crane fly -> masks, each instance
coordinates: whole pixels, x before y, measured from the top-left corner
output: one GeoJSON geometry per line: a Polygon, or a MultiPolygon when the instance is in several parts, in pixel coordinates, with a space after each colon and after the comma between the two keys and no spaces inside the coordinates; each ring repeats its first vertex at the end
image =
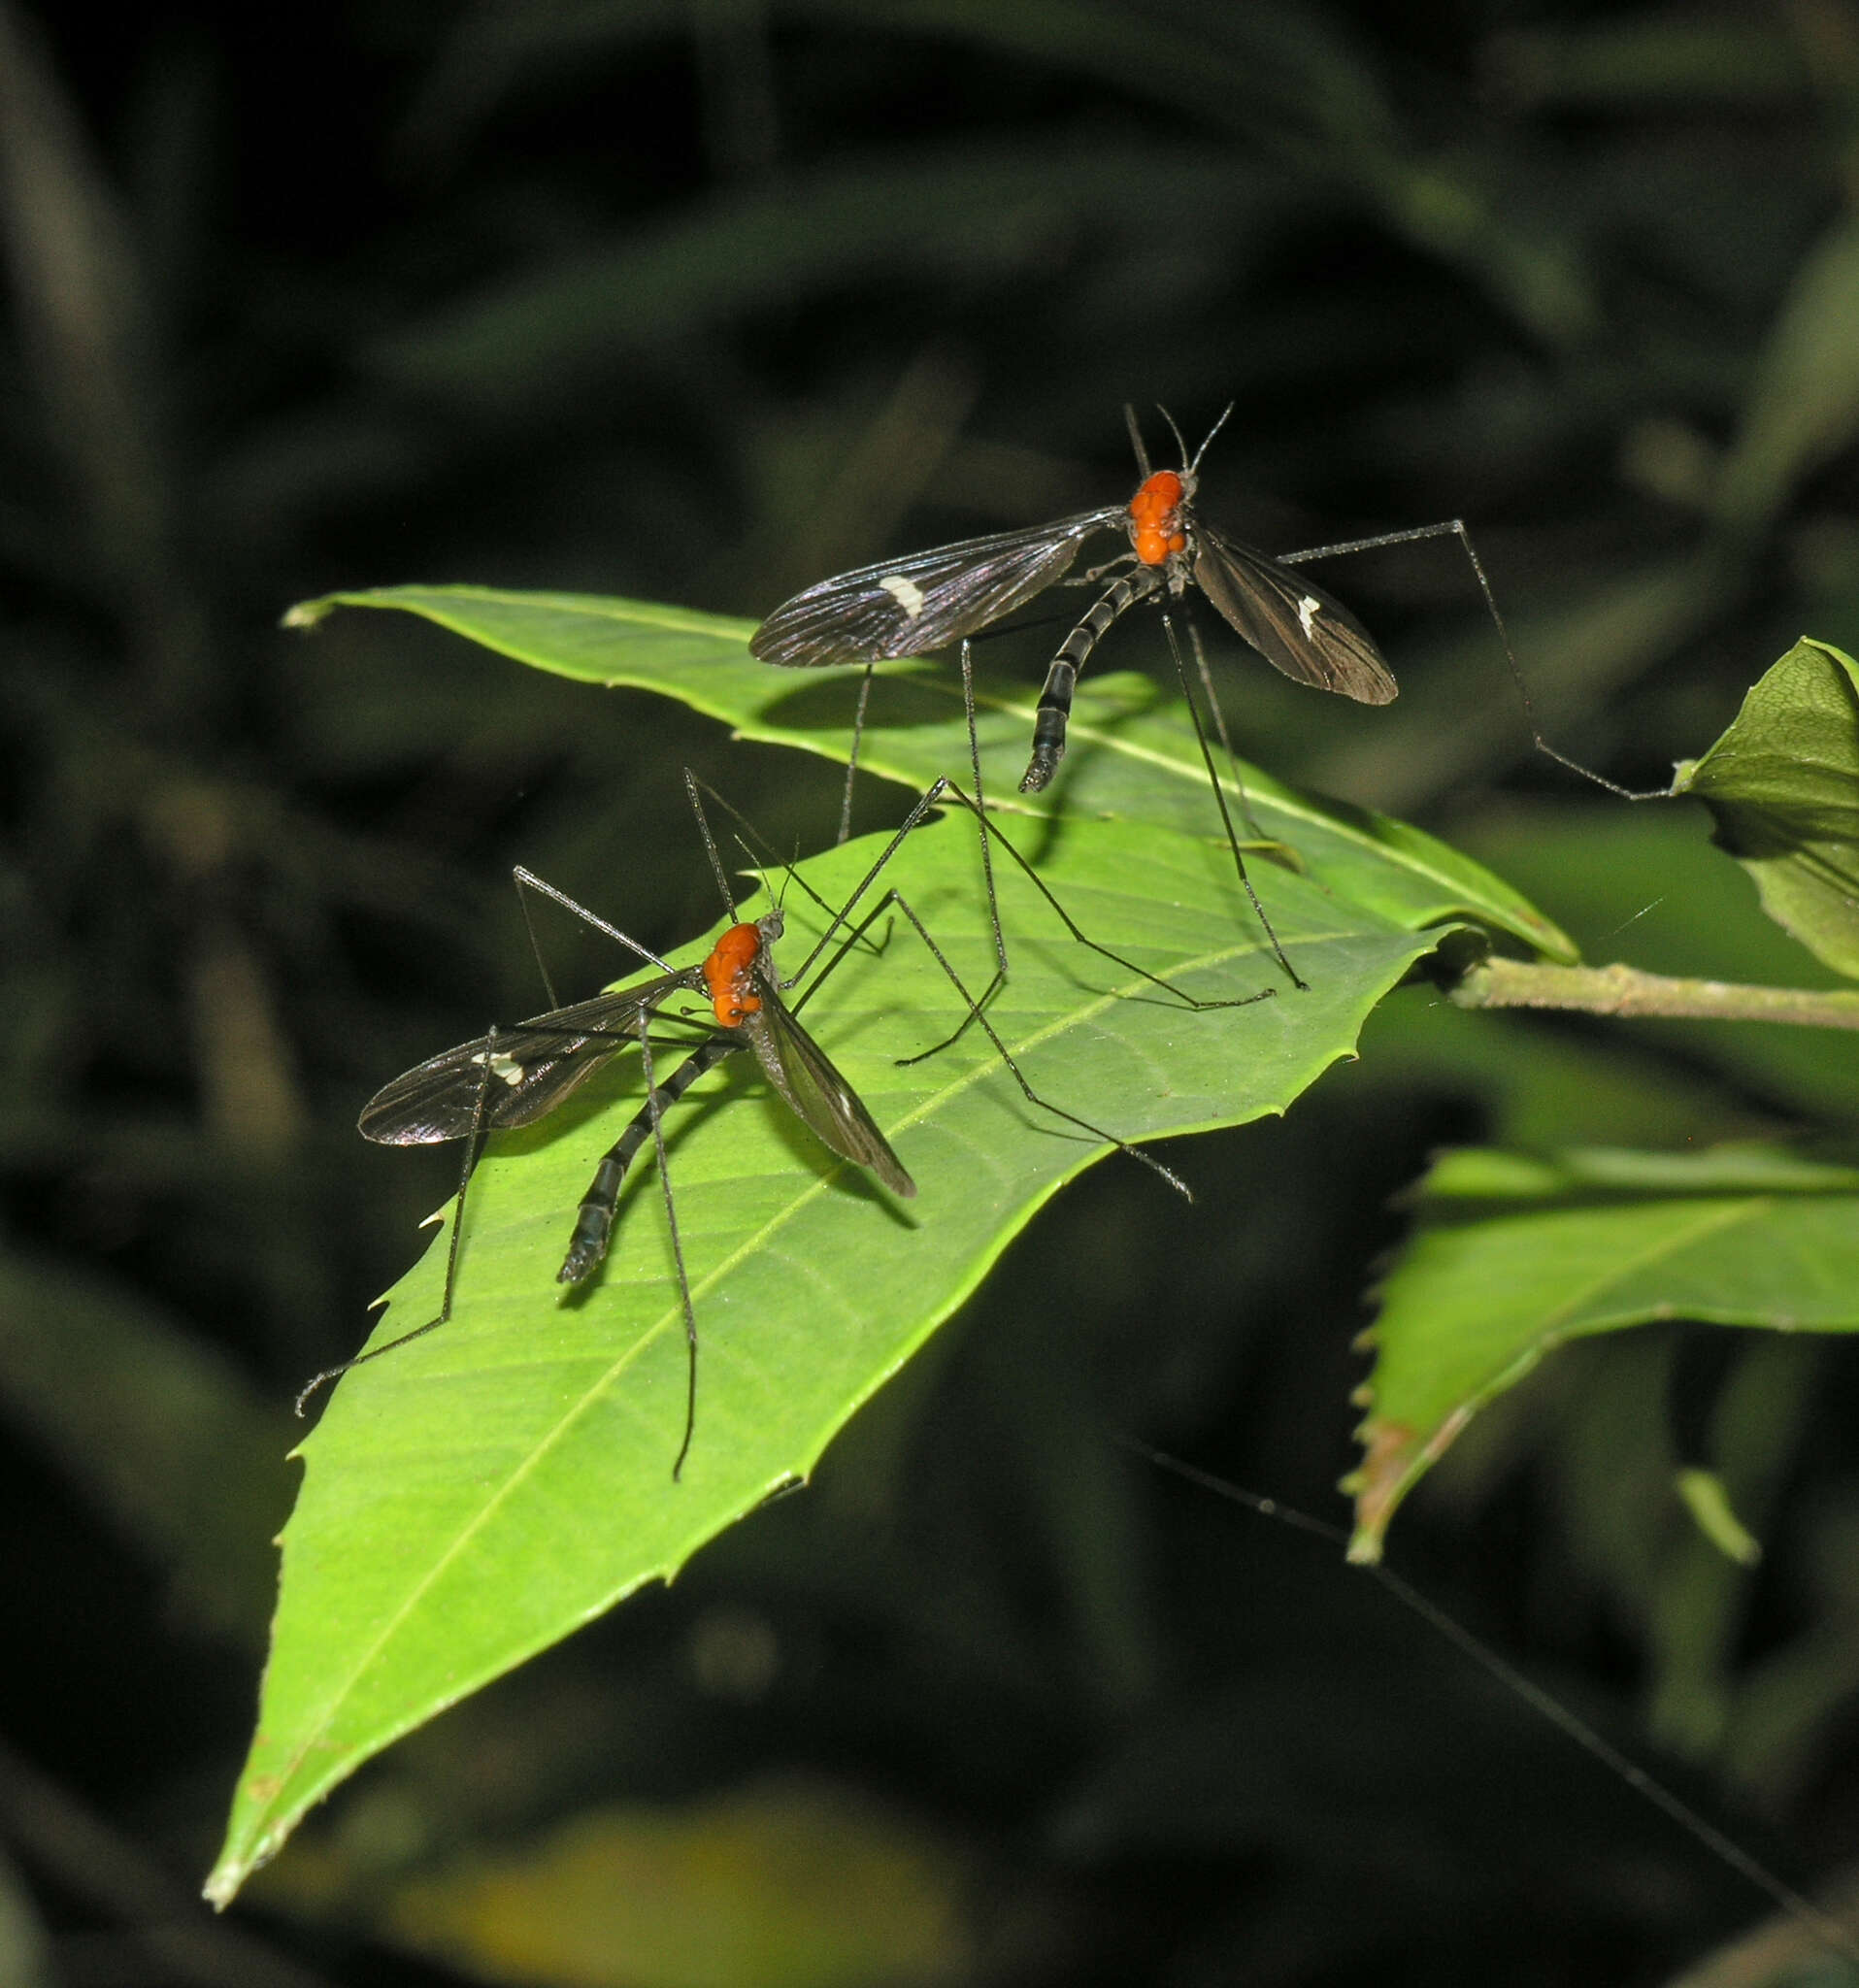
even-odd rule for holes
{"type": "MultiPolygon", "coordinates": [[[[680,1476],[694,1436],[698,1330],[666,1159],[663,1115],[697,1080],[735,1052],[751,1050],[770,1085],[829,1151],[868,1170],[900,1199],[914,1198],[917,1186],[856,1093],[794,1012],[893,904],[909,920],[1030,1103],[1138,1160],[1191,1201],[1186,1185],[1160,1161],[1038,1094],[906,899],[893,888],[854,921],[855,909],[909,835],[952,789],[940,780],[923,796],[837,911],[794,976],[781,977],[772,954],[785,928],[780,907],[751,921],[740,920],[692,774],[684,780],[711,863],[733,921],[700,963],[677,969],[532,873],[517,871],[518,882],[557,902],[661,969],[647,980],[498,1029],[427,1059],[382,1089],[362,1110],[358,1129],[371,1141],[391,1145],[465,1142],[439,1313],[427,1323],[314,1376],[298,1396],[297,1409],[323,1382],[438,1329],[451,1317],[461,1245],[463,1205],[475,1162],[488,1133],[534,1124],[558,1107],[613,1056],[636,1043],[641,1052],[647,1099],[599,1161],[578,1210],[556,1281],[572,1287],[589,1278],[607,1255],[620,1192],[631,1163],[650,1139],[657,1161],[685,1329],[687,1379],[684,1426],[672,1475],[680,1476]],[[651,1025],[660,1018],[701,1026],[708,1032],[662,1079],[654,1072],[651,1025]],[[785,997],[834,944],[839,948],[791,1006],[785,997]],[[709,1012],[667,1013],[680,996],[701,999],[709,1012]]],[[[1173,993],[1171,984],[1087,940],[1036,877],[1033,880],[1077,939],[1173,993]]]]}
{"type": "MultiPolygon", "coordinates": [[[[678,970],[524,870],[518,881],[540,889],[660,967],[661,973],[638,985],[553,1010],[435,1055],[387,1084],[363,1108],[358,1128],[370,1141],[390,1145],[466,1142],[440,1313],[426,1324],[315,1375],[298,1396],[297,1408],[325,1381],[436,1330],[451,1317],[466,1187],[486,1134],[530,1125],[549,1114],[617,1052],[637,1042],[642,1051],[647,1100],[599,1162],[580,1206],[556,1281],[571,1286],[584,1282],[604,1261],[626,1171],[648,1138],[656,1149],[688,1342],[686,1422],[672,1474],[680,1475],[694,1434],[697,1338],[695,1316],[665,1161],[662,1116],[703,1076],[740,1049],[751,1050],[771,1086],[830,1151],[867,1169],[901,1199],[915,1196],[915,1184],[855,1091],[782,998],[795,981],[781,979],[772,954],[785,928],[781,910],[729,925],[702,962],[678,970]],[[662,1081],[653,1076],[650,1026],[678,996],[699,996],[709,1007],[710,1033],[662,1081]]],[[[686,784],[726,902],[736,911],[689,772],[686,784]]]]}
{"type": "Polygon", "coordinates": [[[1230,407],[1183,467],[1151,472],[1133,408],[1125,411],[1143,480],[1133,499],[1030,528],[980,537],[879,563],[819,581],[778,608],[749,639],[750,652],[769,663],[809,668],[924,654],[988,626],[1066,578],[1084,542],[1098,532],[1121,529],[1130,548],[1092,572],[1091,579],[1129,565],[1059,646],[1042,689],[1031,758],[1019,786],[1035,792],[1048,784],[1062,756],[1075,679],[1099,640],[1129,606],[1158,593],[1178,601],[1193,582],[1245,640],[1292,679],[1374,705],[1395,697],[1396,683],[1368,631],[1340,602],[1278,560],[1218,533],[1193,510],[1201,459],[1230,414],[1230,407]]]}
{"type": "Polygon", "coordinates": [[[552,1110],[612,1056],[630,1044],[677,994],[703,995],[714,1019],[714,1030],[690,1057],[651,1089],[647,1102],[601,1162],[581,1206],[557,1281],[583,1282],[605,1256],[617,1194],[627,1166],[652,1130],[652,1118],[729,1054],[747,1046],[774,1089],[831,1152],[870,1169],[890,1191],[910,1199],[916,1187],[853,1089],[786,1005],[771,948],[783,937],[784,915],[779,909],[728,928],[700,965],[666,972],[638,987],[549,1011],[431,1058],[384,1087],[364,1109],[358,1126],[364,1137],[386,1145],[439,1143],[532,1124],[552,1110]]]}
{"type": "MultiPolygon", "coordinates": [[[[1036,526],[976,538],[868,566],[816,582],[779,607],[749,638],[753,655],[790,668],[861,663],[924,654],[991,625],[1068,578],[1083,545],[1097,533],[1122,531],[1129,547],[1083,576],[1085,583],[1115,576],[1053,653],[1041,693],[1022,791],[1039,792],[1052,780],[1062,757],[1077,679],[1097,646],[1125,612],[1145,599],[1158,605],[1240,881],[1287,977],[1303,988],[1251,884],[1169,610],[1197,587],[1234,630],[1280,673],[1295,681],[1370,705],[1385,705],[1397,696],[1397,681],[1369,632],[1345,606],[1295,570],[1307,560],[1450,535],[1462,544],[1497,630],[1540,747],[1582,774],[1544,740],[1491,586],[1460,518],[1274,558],[1216,530],[1196,509],[1202,458],[1233,410],[1228,407],[1191,456],[1164,408],[1181,454],[1180,469],[1152,470],[1133,407],[1124,410],[1142,481],[1132,499],[1036,526]]],[[[1200,680],[1228,760],[1238,767],[1197,633],[1189,622],[1200,680]]]]}
{"type": "MultiPolygon", "coordinates": [[[[1086,575],[1093,580],[1125,566],[1055,651],[1040,693],[1030,758],[1019,789],[1038,792],[1049,783],[1063,755],[1077,677],[1098,643],[1128,608],[1152,596],[1162,603],[1171,645],[1238,877],[1280,966],[1295,987],[1303,987],[1251,883],[1167,609],[1195,583],[1242,637],[1292,679],[1375,705],[1394,698],[1396,683],[1368,631],[1340,602],[1281,562],[1218,533],[1194,511],[1201,459],[1232,411],[1230,404],[1190,459],[1183,443],[1181,469],[1152,471],[1132,406],[1124,409],[1142,480],[1132,499],[1034,527],[982,537],[875,564],[817,582],[778,608],[749,638],[751,654],[780,666],[810,667],[907,657],[928,652],[988,626],[1066,579],[1084,543],[1098,532],[1122,530],[1130,547],[1086,575]]],[[[1201,658],[1201,675],[1211,699],[1212,679],[1201,658]]],[[[1214,703],[1215,720],[1224,743],[1227,731],[1214,703]]]]}

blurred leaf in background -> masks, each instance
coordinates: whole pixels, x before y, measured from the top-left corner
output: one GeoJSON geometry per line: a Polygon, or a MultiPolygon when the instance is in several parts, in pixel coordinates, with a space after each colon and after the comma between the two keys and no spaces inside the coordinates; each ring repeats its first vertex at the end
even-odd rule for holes
{"type": "MultiPolygon", "coordinates": [[[[274,626],[291,600],[412,580],[597,593],[752,616],[828,571],[1128,495],[1120,403],[1166,403],[1190,431],[1237,397],[1201,492],[1214,523],[1276,550],[1464,514],[1490,569],[1551,738],[1629,786],[1656,786],[1722,733],[1760,672],[1801,635],[1859,644],[1851,199],[1858,34],[1841,4],[1773,13],[822,0],[111,11],[0,0],[0,635],[6,1319],[8,1715],[0,1792],[18,1952],[108,1978],[542,1979],[535,1954],[463,1947],[399,1901],[635,1827],[643,1805],[737,1844],[753,1791],[801,1779],[954,1934],[834,1948],[1019,1980],[1654,1979],[1747,1923],[1736,1887],[1417,1645],[1341,1572],[1133,1470],[1104,1433],[1132,1427],[1285,1498],[1317,1506],[1347,1466],[1361,1293],[1410,1219],[1390,1203],[1444,1143],[1682,1146],[1754,1135],[1851,1161],[1850,1045],[1776,1030],[1457,1013],[1418,987],[1383,1005],[1363,1050],[1287,1117],[1197,1143],[1192,1248],[1104,1169],[1046,1209],[958,1322],[835,1443],[813,1486],[369,1771],[279,1863],[260,1936],[180,1923],[172,1874],[204,1872],[251,1721],[252,1574],[282,1503],[278,1406],[348,1349],[450,1176],[355,1140],[360,1102],[422,1055],[539,1005],[506,874],[520,859],[663,948],[710,922],[714,886],[665,828],[690,762],[787,845],[831,839],[838,774],[652,698],[523,673],[398,615],[340,615],[312,643],[274,626]]],[[[1481,1416],[1402,1519],[1407,1564],[1501,1643],[1802,1875],[1854,1842],[1851,1362],[1669,1323],[1582,1347],[1481,1416]],[[1727,1562],[1673,1487],[1686,1468],[1715,1473],[1763,1559],[1727,1562]]],[[[1791,981],[1802,961],[1699,826],[1593,807],[1533,755],[1461,554],[1444,543],[1313,568],[1373,627],[1403,686],[1387,711],[1340,710],[1212,643],[1242,750],[1275,775],[1448,832],[1602,957],[1791,981]]],[[[591,989],[612,967],[574,933],[548,936],[559,983],[591,989]]],[[[1001,678],[1036,682],[1051,627],[987,645],[1001,678]]],[[[1167,668],[1155,631],[1128,622],[1105,672],[1167,668]]],[[[895,791],[868,782],[859,826],[895,819],[895,791]]]]}

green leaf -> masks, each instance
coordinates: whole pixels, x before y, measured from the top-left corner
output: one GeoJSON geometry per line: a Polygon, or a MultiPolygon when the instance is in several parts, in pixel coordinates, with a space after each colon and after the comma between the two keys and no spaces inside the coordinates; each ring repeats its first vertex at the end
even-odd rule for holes
{"type": "Polygon", "coordinates": [[[1715,820],[1715,839],[1753,878],[1768,915],[1838,972],[1859,978],[1859,665],[1832,646],[1804,638],[1750,689],[1735,721],[1702,758],[1678,767],[1674,791],[1693,793],[1709,807],[1715,820]]]}
{"type": "MultiPolygon", "coordinates": [[[[515,659],[579,680],[654,690],[729,724],[745,739],[810,751],[844,763],[851,753],[856,666],[792,672],[760,664],[746,649],[752,623],[665,606],[586,595],[515,592],[463,585],[392,587],[333,594],[292,608],[285,625],[311,627],[339,605],[413,613],[515,659]]],[[[1146,822],[1201,838],[1222,833],[1185,709],[1144,677],[1089,675],[1079,684],[1069,749],[1058,778],[1044,795],[1020,795],[1038,693],[1031,684],[977,678],[978,733],[989,806],[1051,820],[1092,815],[1146,822]]],[[[1246,767],[1245,795],[1262,838],[1288,845],[1302,864],[1374,914],[1412,925],[1470,915],[1557,960],[1577,959],[1573,942],[1521,896],[1480,864],[1403,822],[1299,792],[1246,767]]],[[[969,746],[957,670],[941,662],[885,665],[875,679],[859,767],[920,791],[943,774],[969,785],[969,746]]]]}
{"type": "Polygon", "coordinates": [[[1365,1339],[1377,1354],[1360,1437],[1366,1460],[1345,1485],[1358,1500],[1352,1558],[1375,1559],[1395,1508],[1480,1408],[1514,1385],[1565,1340],[1674,1317],[1787,1331],[1843,1332],[1859,1328],[1859,1169],[1819,1165],[1753,1146],[1694,1155],[1577,1149],[1549,1160],[1483,1149],[1454,1153],[1435,1167],[1420,1191],[1421,1227],[1383,1287],[1381,1315],[1365,1339]]]}
{"type": "MultiPolygon", "coordinates": [[[[903,1204],[823,1151],[737,1057],[697,1086],[668,1123],[673,1179],[702,1342],[696,1438],[681,1483],[670,1477],[683,1418],[685,1354],[659,1189],[647,1165],[629,1181],[607,1266],[582,1293],[563,1299],[553,1277],[593,1163],[638,1108],[638,1059],[620,1057],[545,1123],[499,1141],[471,1184],[453,1318],[447,1328],[344,1378],[306,1443],[306,1485],[284,1537],[282,1584],[258,1732],[210,1895],[223,1904],[315,1801],[389,1741],[654,1578],[668,1578],[703,1542],[809,1472],[840,1427],[962,1301],[1035,1209],[1107,1146],[1024,1099],[979,1030],[907,1069],[893,1061],[943,1042],[964,1010],[907,924],[895,919],[880,954],[854,950],[805,1011],[807,1023],[860,1093],[921,1190],[903,1204]]],[[[1279,1112],[1353,1044],[1367,1012],[1441,937],[1365,913],[1327,878],[1262,866],[1261,892],[1310,992],[1285,989],[1218,847],[1150,827],[1069,821],[1042,853],[1041,873],[1082,925],[1206,1000],[1276,992],[1250,1006],[1198,1011],[1070,939],[1022,876],[996,857],[1012,975],[988,1011],[1033,1084],[1070,1110],[1129,1139],[1149,1139],[1279,1112]]],[[[992,958],[973,822],[961,815],[910,837],[891,872],[973,988],[984,984],[992,958]]],[[[444,1234],[394,1294],[382,1337],[434,1316],[442,1287],[444,1234]]],[[[872,838],[801,866],[814,889],[838,903],[873,856],[872,838]]],[[[782,966],[793,970],[821,914],[790,885],[782,966]]],[[[1155,1220],[1190,1219],[1158,1191],[1155,1220]]]]}
{"type": "Polygon", "coordinates": [[[1755,1566],[1762,1558],[1761,1544],[1737,1515],[1728,1490],[1719,1474],[1691,1466],[1676,1472],[1674,1488],[1695,1520],[1700,1533],[1725,1558],[1743,1567],[1755,1566]]]}

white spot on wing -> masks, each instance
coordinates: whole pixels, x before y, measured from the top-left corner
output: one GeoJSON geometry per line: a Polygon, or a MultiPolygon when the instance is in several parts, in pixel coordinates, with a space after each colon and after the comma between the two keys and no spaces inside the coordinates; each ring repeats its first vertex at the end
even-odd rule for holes
{"type": "Polygon", "coordinates": [[[487,1062],[490,1074],[515,1089],[522,1082],[525,1073],[524,1066],[515,1058],[504,1052],[491,1052],[488,1056],[481,1050],[471,1060],[481,1065],[487,1062]]]}
{"type": "Polygon", "coordinates": [[[901,607],[909,618],[913,620],[920,616],[925,604],[925,598],[920,588],[906,576],[892,575],[883,578],[879,583],[901,607]]]}
{"type": "Polygon", "coordinates": [[[1299,601],[1298,608],[1300,622],[1307,639],[1314,639],[1315,624],[1321,613],[1320,603],[1312,596],[1305,596],[1299,601]]]}

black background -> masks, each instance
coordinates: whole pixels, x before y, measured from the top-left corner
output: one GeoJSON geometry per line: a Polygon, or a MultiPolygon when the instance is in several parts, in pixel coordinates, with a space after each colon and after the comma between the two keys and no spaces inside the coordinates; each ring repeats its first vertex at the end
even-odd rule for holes
{"type": "MultiPolygon", "coordinates": [[[[972,1307],[846,1437],[816,1485],[360,1776],[217,1928],[191,1907],[250,1728],[296,1386],[356,1344],[451,1163],[363,1148],[353,1114],[393,1071],[537,1000],[506,874],[520,859],[662,946],[710,921],[713,887],[678,817],[681,764],[723,785],[779,844],[831,834],[834,772],[742,746],[669,705],[541,679],[394,615],[280,633],[287,604],[333,587],[423,580],[605,591],[748,614],[865,558],[1117,499],[1131,482],[1120,403],[1168,404],[1193,439],[1237,400],[1205,472],[1204,509],[1240,536],[1285,548],[1464,514],[1472,522],[1559,744],[1634,785],[1704,747],[1795,634],[1859,639],[1851,407],[1802,396],[1806,439],[1771,482],[1723,480],[1859,168],[1859,23],[1847,9],[1094,4],[593,4],[0,11],[0,118],[11,301],[0,356],[5,1258],[2,1836],[18,1892],[0,1911],[61,1982],[452,1979],[389,1931],[396,1889],[475,1850],[514,1857],[590,1806],[824,1788],[850,1843],[939,1845],[961,1931],[913,1978],[1157,1983],[1655,1980],[1756,1917],[1762,1903],[1317,1544],[1263,1526],[1132,1461],[1106,1433],[1131,1430],[1340,1520],[1366,1290],[1431,1150],[1508,1129],[1483,1080],[1420,1054],[1327,1081],[1284,1122],[1183,1146],[1201,1209],[1183,1218],[1132,1169],[1100,1168],[1038,1220],[972,1307]]],[[[1668,1605],[1673,1509],[1618,1508],[1652,1459],[1699,1460],[1744,1349],[1676,1328],[1565,1355],[1394,1534],[1394,1554],[1474,1625],[1798,1879],[1852,1853],[1850,1390],[1836,1360],[1759,1434],[1772,1550],[1698,1657],[1668,1605]],[[1688,1661],[1730,1692],[1768,1675],[1776,1739],[1669,1715],[1688,1661]],[[1805,1652],[1795,1698],[1763,1663],[1805,1652]]],[[[1265,765],[1471,840],[1522,817],[1591,850],[1614,818],[1536,757],[1461,558],[1447,542],[1323,570],[1378,632],[1404,683],[1389,713],[1347,711],[1231,663],[1244,747],[1265,765]]],[[[1714,1127],[1846,1133],[1697,1049],[1518,1022],[1508,1054],[1572,1039],[1714,1127]]],[[[558,979],[593,986],[607,963],[563,934],[558,979]]],[[[683,1979],[618,1949],[603,1980],[683,1979]]],[[[1580,863],[1551,911],[1583,931],[1580,863]]],[[[1152,664],[1153,634],[1129,628],[1117,667],[1152,664]]],[[[866,785],[861,825],[895,819],[898,798],[866,785]]],[[[479,1954],[484,1978],[554,1978],[479,1954]]]]}

